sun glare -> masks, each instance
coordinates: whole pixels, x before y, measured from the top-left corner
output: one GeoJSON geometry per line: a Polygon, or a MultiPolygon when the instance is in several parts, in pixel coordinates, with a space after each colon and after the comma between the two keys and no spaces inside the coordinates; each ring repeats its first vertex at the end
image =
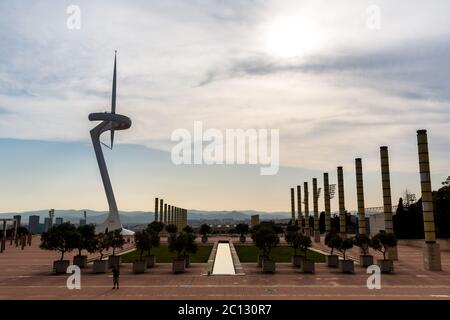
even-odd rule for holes
{"type": "Polygon", "coordinates": [[[269,28],[267,39],[267,49],[270,54],[279,57],[288,58],[306,55],[314,51],[319,47],[320,39],[320,35],[319,30],[315,23],[306,19],[299,17],[283,18],[275,20],[269,28]]]}

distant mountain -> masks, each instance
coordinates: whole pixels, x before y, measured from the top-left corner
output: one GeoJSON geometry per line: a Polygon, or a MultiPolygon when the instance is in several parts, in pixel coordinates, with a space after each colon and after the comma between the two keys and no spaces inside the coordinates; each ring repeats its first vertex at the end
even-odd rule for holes
{"type": "MultiPolygon", "coordinates": [[[[290,213],[286,212],[266,212],[249,210],[233,211],[211,211],[189,210],[188,220],[220,220],[224,219],[233,220],[249,220],[252,215],[259,214],[261,220],[278,219],[285,219],[290,217],[290,213]]],[[[128,224],[150,223],[154,218],[154,212],[138,211],[121,211],[120,215],[122,223],[128,224]]],[[[63,210],[55,209],[54,217],[62,217],[64,221],[69,221],[73,223],[77,223],[84,217],[84,210],[75,210],[71,209],[67,210],[63,210]]],[[[48,210],[35,210],[37,211],[15,212],[0,213],[0,218],[10,218],[14,215],[22,215],[22,224],[27,224],[30,215],[39,215],[42,224],[45,217],[49,215],[48,210]]],[[[106,219],[107,213],[106,211],[98,211],[86,209],[87,221],[89,223],[98,223],[102,222],[106,219]]]]}

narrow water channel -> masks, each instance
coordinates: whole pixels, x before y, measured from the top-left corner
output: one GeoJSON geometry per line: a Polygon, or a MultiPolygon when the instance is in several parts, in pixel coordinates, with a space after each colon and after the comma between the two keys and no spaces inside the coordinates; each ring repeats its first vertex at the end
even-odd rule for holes
{"type": "Polygon", "coordinates": [[[212,274],[215,275],[235,275],[235,270],[234,266],[230,247],[229,243],[218,243],[218,245],[214,262],[212,274]]]}

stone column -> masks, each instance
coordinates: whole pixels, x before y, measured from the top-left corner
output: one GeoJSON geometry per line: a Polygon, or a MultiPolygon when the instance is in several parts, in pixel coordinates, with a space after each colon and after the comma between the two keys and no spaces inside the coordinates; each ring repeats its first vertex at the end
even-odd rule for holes
{"type": "Polygon", "coordinates": [[[423,218],[424,224],[425,240],[423,256],[425,269],[433,271],[441,271],[441,261],[440,248],[436,241],[434,218],[433,212],[432,191],[430,171],[428,146],[427,131],[425,130],[417,130],[417,136],[418,152],[419,162],[422,199],[423,218]]]}
{"type": "Polygon", "coordinates": [[[317,179],[313,178],[312,182],[313,186],[313,200],[314,220],[314,242],[320,242],[320,234],[319,223],[318,196],[317,183],[317,179]]]}
{"type": "Polygon", "coordinates": [[[301,186],[299,185],[297,185],[297,211],[298,209],[297,217],[298,225],[301,229],[302,223],[302,219],[301,202],[301,186]]]}
{"type": "Polygon", "coordinates": [[[292,188],[290,189],[291,201],[291,221],[292,225],[295,224],[295,201],[294,188],[292,188]]]}
{"type": "Polygon", "coordinates": [[[175,209],[173,205],[171,207],[171,220],[172,222],[170,223],[174,224],[176,223],[175,220],[175,209]]]}
{"type": "Polygon", "coordinates": [[[163,223],[167,225],[167,203],[165,203],[164,206],[164,212],[163,219],[163,223]]]}
{"type": "Polygon", "coordinates": [[[158,209],[159,201],[157,197],[155,199],[155,206],[154,215],[155,213],[154,221],[158,221],[158,209]]]}
{"type": "Polygon", "coordinates": [[[325,230],[328,234],[331,230],[331,219],[330,198],[330,193],[329,180],[328,173],[324,173],[323,175],[324,179],[324,197],[325,217],[325,230]]]}
{"type": "Polygon", "coordinates": [[[364,235],[366,234],[365,210],[364,196],[363,183],[363,179],[362,162],[361,158],[356,158],[355,161],[356,180],[357,194],[358,217],[358,233],[364,235]]]}
{"type": "Polygon", "coordinates": [[[311,231],[309,223],[309,206],[308,199],[309,201],[308,187],[308,183],[306,182],[304,182],[304,202],[305,220],[305,234],[306,236],[310,236],[311,234],[310,230],[311,231]]]}
{"type": "MultiPolygon", "coordinates": [[[[385,227],[385,231],[388,233],[393,233],[392,208],[391,194],[390,177],[389,163],[388,150],[388,146],[381,146],[380,149],[381,171],[382,178],[383,200],[384,211],[385,227]]],[[[393,247],[388,249],[388,259],[393,260],[398,260],[397,247],[393,247]]]]}
{"type": "Polygon", "coordinates": [[[159,221],[162,222],[163,222],[163,199],[160,199],[160,204],[159,217],[159,221]]]}
{"type": "Polygon", "coordinates": [[[344,167],[341,166],[337,167],[338,189],[339,211],[339,222],[340,227],[339,229],[340,235],[342,238],[346,238],[346,217],[345,202],[344,183],[343,172],[343,168],[344,167]]]}
{"type": "Polygon", "coordinates": [[[183,228],[187,226],[188,225],[187,214],[187,209],[183,209],[183,219],[184,221],[183,228]]]}

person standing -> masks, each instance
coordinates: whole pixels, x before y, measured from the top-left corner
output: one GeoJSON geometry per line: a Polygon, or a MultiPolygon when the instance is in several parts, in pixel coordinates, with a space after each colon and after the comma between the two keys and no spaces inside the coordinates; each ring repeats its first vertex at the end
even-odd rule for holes
{"type": "Polygon", "coordinates": [[[113,274],[113,289],[119,289],[119,285],[120,271],[119,267],[116,264],[113,268],[112,272],[113,274]]]}

